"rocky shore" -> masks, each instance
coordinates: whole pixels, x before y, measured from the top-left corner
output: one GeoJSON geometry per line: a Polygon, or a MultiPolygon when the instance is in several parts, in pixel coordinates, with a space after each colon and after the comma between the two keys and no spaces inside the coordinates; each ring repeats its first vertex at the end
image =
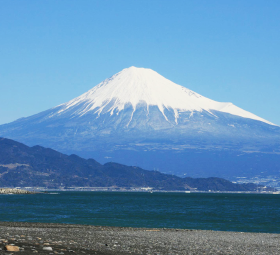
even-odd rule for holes
{"type": "Polygon", "coordinates": [[[0,194],[35,194],[35,192],[24,190],[19,189],[7,188],[0,188],[0,194]]]}
{"type": "Polygon", "coordinates": [[[77,225],[34,223],[20,223],[0,222],[0,254],[20,254],[24,255],[31,254],[96,254],[103,255],[124,254],[122,255],[133,254],[181,255],[188,254],[275,254],[280,254],[280,234],[274,234],[212,231],[194,230],[163,229],[127,228],[77,225]],[[6,251],[11,248],[18,251],[6,251]]]}

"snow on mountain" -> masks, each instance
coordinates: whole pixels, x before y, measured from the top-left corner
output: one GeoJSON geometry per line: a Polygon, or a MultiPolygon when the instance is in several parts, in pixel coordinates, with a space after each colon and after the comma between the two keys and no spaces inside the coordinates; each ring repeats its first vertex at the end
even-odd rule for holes
{"type": "Polygon", "coordinates": [[[156,105],[164,117],[168,122],[168,117],[164,114],[164,109],[173,110],[176,124],[181,112],[199,112],[206,111],[215,116],[214,110],[242,117],[260,121],[274,126],[274,124],[236,106],[231,103],[218,102],[207,98],[182,86],[176,84],[150,69],[133,67],[133,66],[123,70],[102,82],[84,94],[68,102],[53,108],[54,111],[57,107],[59,110],[48,116],[49,118],[62,115],[70,111],[73,117],[79,117],[91,112],[99,116],[104,113],[117,114],[124,109],[126,105],[133,106],[133,111],[130,120],[132,119],[138,104],[146,103],[147,107],[147,114],[149,114],[149,107],[156,105]]]}

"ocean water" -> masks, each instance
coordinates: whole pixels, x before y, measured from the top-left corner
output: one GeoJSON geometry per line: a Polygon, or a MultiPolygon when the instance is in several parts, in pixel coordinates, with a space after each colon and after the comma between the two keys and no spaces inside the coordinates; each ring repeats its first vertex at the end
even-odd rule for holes
{"type": "Polygon", "coordinates": [[[195,229],[252,232],[280,233],[280,195],[264,194],[216,194],[190,193],[133,193],[129,192],[125,193],[117,192],[57,192],[57,193],[26,195],[0,195],[0,221],[14,221],[81,224],[93,225],[133,227],[195,229]]]}

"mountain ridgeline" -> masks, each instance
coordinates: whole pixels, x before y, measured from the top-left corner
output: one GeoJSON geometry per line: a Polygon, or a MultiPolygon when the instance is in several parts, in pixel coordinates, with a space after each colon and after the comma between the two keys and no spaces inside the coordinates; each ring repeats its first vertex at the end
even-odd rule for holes
{"type": "Polygon", "coordinates": [[[154,169],[179,176],[206,177],[216,176],[234,180],[239,177],[259,177],[275,176],[280,178],[280,128],[272,123],[240,108],[231,103],[216,102],[184,87],[176,84],[150,69],[132,67],[125,69],[102,82],[82,95],[70,101],[35,115],[0,126],[0,135],[26,144],[30,146],[39,145],[52,148],[67,154],[75,154],[87,158],[94,158],[103,164],[110,161],[137,166],[147,169],[154,169]]]}
{"type": "MultiPolygon", "coordinates": [[[[84,159],[74,155],[69,156],[50,149],[39,146],[29,147],[25,145],[9,139],[0,138],[0,186],[5,187],[35,187],[56,188],[79,187],[125,187],[129,188],[134,187],[150,187],[160,190],[197,190],[206,191],[210,190],[215,191],[256,191],[259,187],[254,184],[235,184],[229,181],[219,178],[202,178],[198,179],[188,178],[182,178],[172,175],[163,174],[157,171],[150,171],[144,170],[138,167],[122,165],[117,163],[107,163],[102,165],[93,159],[84,159]]],[[[274,191],[270,188],[267,188],[268,191],[274,191]]]]}

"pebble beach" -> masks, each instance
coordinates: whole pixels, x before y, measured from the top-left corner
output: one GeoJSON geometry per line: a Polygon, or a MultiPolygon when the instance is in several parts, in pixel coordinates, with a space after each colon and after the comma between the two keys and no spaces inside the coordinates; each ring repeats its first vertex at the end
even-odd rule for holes
{"type": "Polygon", "coordinates": [[[155,255],[182,254],[274,254],[280,254],[280,234],[253,233],[193,230],[171,229],[121,228],[123,227],[110,227],[79,225],[12,222],[0,222],[0,254],[87,254],[113,255],[114,254],[151,254],[155,255]],[[11,247],[18,251],[6,251],[11,247]]]}

